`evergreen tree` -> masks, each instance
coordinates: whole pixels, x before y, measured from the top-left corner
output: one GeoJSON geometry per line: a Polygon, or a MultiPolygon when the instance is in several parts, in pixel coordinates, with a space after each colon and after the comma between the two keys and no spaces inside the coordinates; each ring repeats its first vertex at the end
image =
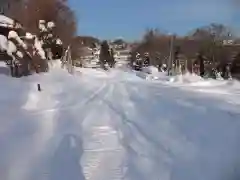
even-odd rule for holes
{"type": "Polygon", "coordinates": [[[198,54],[198,58],[200,69],[200,76],[203,77],[205,73],[204,60],[203,55],[201,52],[198,54]]]}
{"type": "Polygon", "coordinates": [[[110,62],[111,61],[111,57],[109,49],[109,46],[107,41],[103,41],[101,45],[100,53],[100,57],[99,57],[101,68],[105,69],[105,67],[106,69],[105,64],[110,62]]]}

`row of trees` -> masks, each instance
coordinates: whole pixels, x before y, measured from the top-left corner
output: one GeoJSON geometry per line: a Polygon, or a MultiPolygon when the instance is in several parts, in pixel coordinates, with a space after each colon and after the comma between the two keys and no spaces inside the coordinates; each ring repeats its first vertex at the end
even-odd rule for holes
{"type": "MultiPolygon", "coordinates": [[[[205,27],[199,28],[193,31],[186,36],[182,37],[171,35],[164,34],[157,30],[148,30],[141,41],[137,43],[136,47],[132,49],[133,58],[138,51],[142,56],[145,52],[149,52],[152,65],[160,65],[164,63],[169,64],[168,59],[169,61],[171,42],[173,42],[173,51],[172,55],[173,59],[173,63],[180,59],[184,59],[185,66],[187,66],[188,70],[192,71],[195,64],[200,64],[200,62],[197,62],[200,56],[204,57],[205,64],[210,64],[213,66],[218,67],[222,65],[224,66],[228,63],[232,63],[232,69],[236,70],[237,63],[239,59],[240,46],[235,44],[224,44],[224,42],[234,42],[230,40],[233,40],[237,43],[237,39],[229,28],[223,25],[219,24],[212,24],[205,27]]],[[[240,66],[238,71],[240,72],[240,66]]]]}
{"type": "MultiPolygon", "coordinates": [[[[63,42],[66,48],[70,44],[72,44],[72,54],[74,59],[82,55],[79,50],[82,45],[76,37],[76,20],[73,12],[68,5],[67,0],[1,0],[0,5],[2,7],[2,12],[8,16],[19,21],[27,31],[37,34],[38,32],[38,20],[43,19],[47,21],[52,21],[56,23],[55,33],[63,42]]],[[[211,24],[211,25],[197,29],[184,37],[174,37],[174,54],[173,52],[174,61],[183,57],[188,60],[187,67],[191,70],[197,55],[200,54],[210,62],[221,64],[231,61],[234,58],[238,58],[239,46],[226,46],[222,44],[223,40],[235,39],[230,29],[220,24],[211,24]]],[[[151,64],[156,65],[166,63],[169,56],[170,48],[170,43],[172,39],[172,36],[162,33],[157,30],[149,30],[138,44],[132,51],[132,55],[138,52],[143,55],[145,52],[149,52],[151,64]]],[[[108,59],[110,65],[115,64],[110,51],[103,50],[99,58],[104,60],[108,59]],[[101,58],[104,56],[109,56],[106,58],[101,58]]],[[[85,38],[85,44],[89,44],[93,39],[85,38]]],[[[109,49],[105,43],[102,44],[102,49],[109,49]]]]}

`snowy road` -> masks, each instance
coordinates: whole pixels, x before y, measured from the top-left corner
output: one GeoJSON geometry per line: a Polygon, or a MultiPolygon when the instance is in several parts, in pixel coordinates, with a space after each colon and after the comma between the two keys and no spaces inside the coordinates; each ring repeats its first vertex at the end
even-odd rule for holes
{"type": "Polygon", "coordinates": [[[81,75],[71,76],[57,69],[49,74],[31,77],[21,80],[12,80],[1,76],[3,87],[0,91],[1,95],[0,102],[1,123],[0,130],[0,173],[1,179],[8,180],[92,180],[118,180],[122,179],[131,180],[203,180],[238,179],[240,170],[240,158],[239,154],[240,146],[240,95],[236,93],[222,96],[214,94],[206,89],[205,94],[193,89],[176,87],[160,82],[152,82],[143,80],[132,74],[122,71],[118,71],[107,74],[103,72],[95,73],[86,71],[81,75]],[[36,87],[37,82],[42,85],[43,92],[37,92],[36,87]]]}

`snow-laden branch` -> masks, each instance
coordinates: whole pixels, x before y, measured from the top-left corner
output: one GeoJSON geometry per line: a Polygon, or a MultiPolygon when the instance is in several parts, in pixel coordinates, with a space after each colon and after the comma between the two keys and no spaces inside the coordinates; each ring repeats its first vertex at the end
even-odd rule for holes
{"type": "Polygon", "coordinates": [[[45,53],[42,47],[42,42],[40,41],[39,40],[35,35],[34,46],[38,54],[41,58],[42,59],[46,59],[45,53]]]}
{"type": "Polygon", "coordinates": [[[8,40],[5,36],[1,35],[0,36],[0,51],[5,52],[11,57],[14,62],[16,59],[14,55],[15,52],[16,54],[17,48],[14,43],[8,40]]]}
{"type": "Polygon", "coordinates": [[[8,39],[12,40],[11,39],[17,40],[16,41],[17,43],[26,50],[27,49],[27,45],[22,41],[24,40],[21,40],[21,39],[18,35],[16,31],[10,31],[8,35],[8,39]]]}
{"type": "Polygon", "coordinates": [[[28,32],[27,31],[25,38],[29,40],[33,40],[34,41],[33,44],[34,50],[33,54],[35,55],[37,53],[41,58],[42,59],[46,59],[45,53],[42,47],[42,43],[38,38],[37,36],[32,34],[28,32]]]}

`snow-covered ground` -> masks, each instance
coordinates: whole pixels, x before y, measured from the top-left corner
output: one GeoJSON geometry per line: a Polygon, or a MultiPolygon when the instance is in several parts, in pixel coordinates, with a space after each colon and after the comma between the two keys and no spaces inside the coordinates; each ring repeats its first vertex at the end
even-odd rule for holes
{"type": "Polygon", "coordinates": [[[150,79],[146,80],[127,70],[118,69],[107,72],[95,69],[82,69],[76,70],[73,76],[61,69],[56,64],[49,74],[41,74],[19,79],[10,78],[5,75],[0,75],[1,86],[0,91],[0,177],[4,180],[81,180],[85,179],[98,180],[198,180],[240,179],[240,173],[240,86],[238,82],[232,82],[195,79],[191,76],[177,77],[171,81],[162,75],[157,74],[159,78],[154,80],[150,79]],[[42,91],[37,92],[37,83],[41,83],[42,91]]]}

